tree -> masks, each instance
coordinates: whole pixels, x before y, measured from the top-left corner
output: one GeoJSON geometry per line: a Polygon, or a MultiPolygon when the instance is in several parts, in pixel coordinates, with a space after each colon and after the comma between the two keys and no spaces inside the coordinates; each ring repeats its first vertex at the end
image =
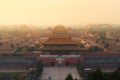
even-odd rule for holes
{"type": "Polygon", "coordinates": [[[117,70],[114,71],[112,75],[113,80],[120,80],[120,66],[118,66],[117,70]]]}
{"type": "Polygon", "coordinates": [[[94,72],[90,72],[87,77],[87,80],[94,80],[94,75],[95,73],[94,72]]]}
{"type": "Polygon", "coordinates": [[[100,35],[100,39],[103,39],[101,40],[106,39],[106,37],[105,32],[100,32],[99,35],[100,35]]]}
{"type": "Polygon", "coordinates": [[[14,52],[22,52],[23,51],[23,47],[17,47],[16,51],[14,52]]]}
{"type": "Polygon", "coordinates": [[[97,68],[93,73],[92,71],[89,75],[88,73],[87,80],[104,80],[104,76],[100,69],[101,68],[97,68]]]}
{"type": "Polygon", "coordinates": [[[23,73],[19,75],[19,78],[22,80],[26,80],[27,76],[27,74],[25,73],[23,73]]]}
{"type": "Polygon", "coordinates": [[[12,43],[10,44],[11,48],[14,48],[14,45],[12,43]]]}
{"type": "Polygon", "coordinates": [[[39,79],[38,78],[41,74],[43,70],[43,66],[41,62],[37,62],[35,63],[36,67],[36,71],[35,76],[36,74],[35,80],[39,79]]]}
{"type": "Polygon", "coordinates": [[[112,73],[104,73],[104,80],[113,80],[112,77],[112,73]]]}
{"type": "Polygon", "coordinates": [[[102,73],[100,69],[98,69],[100,68],[96,69],[96,71],[92,72],[89,74],[88,73],[87,80],[120,80],[120,66],[118,66],[117,70],[116,70],[112,73],[102,73]]]}
{"type": "Polygon", "coordinates": [[[82,48],[86,47],[82,44],[77,45],[81,48],[82,48]]]}
{"type": "Polygon", "coordinates": [[[36,50],[40,48],[40,45],[38,44],[36,44],[35,47],[36,50]]]}
{"type": "Polygon", "coordinates": [[[0,44],[1,47],[3,45],[1,41],[0,44]]]}
{"type": "Polygon", "coordinates": [[[119,38],[118,38],[114,41],[116,42],[120,42],[119,38]]]}
{"type": "Polygon", "coordinates": [[[77,80],[77,78],[74,79],[77,80]]]}
{"type": "Polygon", "coordinates": [[[69,75],[64,79],[67,80],[73,80],[73,78],[71,74],[67,74],[69,75]]]}
{"type": "Polygon", "coordinates": [[[35,50],[35,47],[29,47],[29,52],[31,52],[35,50]]]}
{"type": "Polygon", "coordinates": [[[79,62],[77,65],[77,70],[81,78],[83,75],[83,65],[79,62]]]}
{"type": "Polygon", "coordinates": [[[102,49],[101,49],[97,46],[91,46],[88,50],[88,52],[95,52],[102,51],[102,49]]]}
{"type": "Polygon", "coordinates": [[[108,48],[109,47],[109,43],[105,43],[104,46],[104,48],[108,48]]]}

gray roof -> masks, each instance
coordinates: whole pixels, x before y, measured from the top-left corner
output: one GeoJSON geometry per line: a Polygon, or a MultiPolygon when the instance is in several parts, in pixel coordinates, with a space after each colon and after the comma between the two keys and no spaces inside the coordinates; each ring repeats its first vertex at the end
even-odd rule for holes
{"type": "Polygon", "coordinates": [[[34,57],[28,56],[30,57],[26,56],[0,56],[0,63],[4,63],[2,62],[6,63],[4,62],[9,63],[28,63],[32,62],[36,60],[36,58],[34,57]]]}

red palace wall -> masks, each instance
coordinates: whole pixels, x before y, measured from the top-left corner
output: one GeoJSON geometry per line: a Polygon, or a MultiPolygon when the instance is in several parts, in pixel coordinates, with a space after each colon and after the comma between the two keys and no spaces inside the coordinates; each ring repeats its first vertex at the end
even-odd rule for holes
{"type": "MultiPolygon", "coordinates": [[[[37,60],[41,61],[41,63],[45,66],[58,66],[59,62],[59,61],[55,59],[57,58],[40,58],[37,60]]],[[[64,58],[64,60],[62,62],[62,66],[73,66],[77,64],[80,60],[79,58],[64,58]]]]}

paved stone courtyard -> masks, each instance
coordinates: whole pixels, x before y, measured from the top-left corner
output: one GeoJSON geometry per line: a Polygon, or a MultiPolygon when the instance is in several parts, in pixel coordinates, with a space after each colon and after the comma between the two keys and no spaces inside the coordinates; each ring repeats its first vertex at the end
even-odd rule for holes
{"type": "Polygon", "coordinates": [[[45,67],[43,71],[42,76],[38,79],[41,80],[47,80],[50,76],[52,80],[65,80],[65,78],[69,73],[70,75],[70,72],[74,79],[76,78],[80,80],[79,74],[78,73],[75,67],[45,67]]]}

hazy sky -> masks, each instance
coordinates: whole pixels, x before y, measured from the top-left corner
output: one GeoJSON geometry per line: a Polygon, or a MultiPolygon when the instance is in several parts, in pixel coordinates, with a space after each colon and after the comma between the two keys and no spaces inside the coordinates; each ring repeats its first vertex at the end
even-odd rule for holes
{"type": "Polygon", "coordinates": [[[30,24],[43,25],[48,24],[46,25],[63,24],[65,25],[70,24],[81,24],[98,23],[104,23],[119,24],[120,22],[120,0],[0,0],[0,24],[30,24]]]}

